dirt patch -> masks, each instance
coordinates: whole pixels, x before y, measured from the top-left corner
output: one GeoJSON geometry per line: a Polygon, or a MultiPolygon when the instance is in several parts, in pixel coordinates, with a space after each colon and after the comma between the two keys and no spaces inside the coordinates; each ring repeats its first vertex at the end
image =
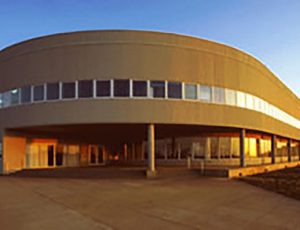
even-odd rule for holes
{"type": "Polygon", "coordinates": [[[251,176],[241,178],[240,180],[244,181],[250,184],[261,187],[265,189],[280,193],[289,197],[296,198],[294,199],[300,200],[300,167],[296,167],[294,168],[290,168],[271,172],[267,173],[259,174],[251,176]]]}

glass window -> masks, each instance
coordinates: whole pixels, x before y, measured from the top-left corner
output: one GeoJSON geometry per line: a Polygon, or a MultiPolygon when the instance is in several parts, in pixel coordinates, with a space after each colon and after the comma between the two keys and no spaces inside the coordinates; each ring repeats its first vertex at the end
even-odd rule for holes
{"type": "Polygon", "coordinates": [[[212,96],[212,88],[210,86],[200,85],[200,100],[208,102],[210,102],[212,97],[211,94],[212,96]]]}
{"type": "Polygon", "coordinates": [[[34,86],[33,90],[34,94],[34,101],[43,101],[44,99],[44,85],[40,85],[38,86],[34,86]]]}
{"type": "Polygon", "coordinates": [[[225,102],[225,90],[224,88],[214,87],[213,88],[213,102],[215,103],[219,103],[224,104],[225,102]]]}
{"type": "Polygon", "coordinates": [[[88,98],[93,97],[93,80],[83,80],[78,82],[78,97],[81,98],[88,98]]]}
{"type": "Polygon", "coordinates": [[[11,105],[15,105],[19,104],[19,89],[14,89],[10,91],[10,95],[11,93],[10,97],[11,101],[11,105]]]}
{"type": "Polygon", "coordinates": [[[0,92],[0,108],[4,107],[3,106],[2,94],[0,92]]]}
{"type": "Polygon", "coordinates": [[[165,82],[163,81],[151,81],[150,84],[150,92],[152,97],[155,98],[164,98],[165,96],[165,82]]]}
{"type": "Polygon", "coordinates": [[[236,106],[237,102],[236,101],[236,91],[229,89],[225,89],[225,100],[227,105],[229,105],[236,106]]]}
{"type": "Polygon", "coordinates": [[[245,93],[238,91],[237,92],[237,106],[241,107],[245,107],[246,106],[245,97],[245,93]]]}
{"type": "Polygon", "coordinates": [[[75,94],[76,90],[76,86],[75,82],[64,82],[62,85],[62,98],[65,99],[71,98],[75,98],[76,92],[75,94]]]}
{"type": "Polygon", "coordinates": [[[246,95],[246,108],[251,109],[251,110],[254,109],[254,100],[252,96],[253,95],[247,94],[246,95]]]}
{"type": "Polygon", "coordinates": [[[168,82],[168,98],[172,98],[176,99],[175,98],[179,99],[182,98],[182,84],[179,82],[168,82]]]}
{"type": "Polygon", "coordinates": [[[106,97],[110,96],[110,81],[108,80],[106,81],[97,81],[96,84],[96,96],[99,97],[106,97]]]}
{"type": "Polygon", "coordinates": [[[185,98],[188,99],[197,99],[197,85],[195,84],[185,84],[185,98]]]}
{"type": "Polygon", "coordinates": [[[55,100],[59,99],[59,83],[48,83],[47,86],[47,100],[55,100]]]}
{"type": "Polygon", "coordinates": [[[114,96],[117,97],[129,97],[129,80],[114,80],[114,96]]]}
{"type": "Polygon", "coordinates": [[[31,86],[28,86],[21,88],[21,101],[22,105],[24,103],[30,103],[31,101],[31,86]]]}
{"type": "Polygon", "coordinates": [[[147,82],[145,81],[133,81],[133,96],[136,97],[146,97],[147,95],[147,82]]]}
{"type": "Polygon", "coordinates": [[[10,102],[11,104],[11,92],[9,91],[2,93],[2,100],[1,98],[2,102],[2,107],[7,107],[11,105],[10,102]]]}

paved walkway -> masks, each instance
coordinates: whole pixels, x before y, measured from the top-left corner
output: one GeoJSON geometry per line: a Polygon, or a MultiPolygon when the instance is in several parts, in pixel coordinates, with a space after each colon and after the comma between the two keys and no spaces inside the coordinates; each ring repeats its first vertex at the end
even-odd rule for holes
{"type": "Polygon", "coordinates": [[[53,229],[57,230],[62,229],[159,229],[264,229],[300,229],[300,202],[238,181],[233,180],[195,177],[179,178],[167,178],[155,180],[137,179],[86,179],[62,178],[58,179],[44,178],[0,177],[0,229],[27,229],[34,230],[53,229]]]}

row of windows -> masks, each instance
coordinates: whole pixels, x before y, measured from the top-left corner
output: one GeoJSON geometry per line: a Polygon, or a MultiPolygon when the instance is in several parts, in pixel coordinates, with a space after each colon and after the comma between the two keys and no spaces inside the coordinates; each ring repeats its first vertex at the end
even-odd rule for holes
{"type": "Polygon", "coordinates": [[[0,108],[15,105],[36,102],[48,101],[64,99],[91,98],[115,97],[152,98],[159,98],[176,99],[195,100],[210,103],[230,105],[257,111],[263,113],[297,128],[300,128],[300,121],[283,111],[260,98],[243,92],[219,87],[215,87],[204,85],[167,81],[126,80],[121,80],[115,79],[113,80],[83,80],[71,82],[63,82],[49,83],[33,86],[27,86],[20,88],[11,90],[0,94],[0,108]]]}

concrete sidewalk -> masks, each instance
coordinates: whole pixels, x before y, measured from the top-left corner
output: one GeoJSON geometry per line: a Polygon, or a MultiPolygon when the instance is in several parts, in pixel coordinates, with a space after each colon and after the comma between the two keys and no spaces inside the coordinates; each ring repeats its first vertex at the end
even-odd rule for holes
{"type": "Polygon", "coordinates": [[[225,179],[203,178],[167,178],[154,180],[138,179],[74,179],[63,178],[59,179],[45,178],[7,177],[3,175],[0,179],[0,229],[28,229],[32,230],[51,229],[156,229],[264,229],[300,229],[300,202],[238,181],[225,179]]]}

